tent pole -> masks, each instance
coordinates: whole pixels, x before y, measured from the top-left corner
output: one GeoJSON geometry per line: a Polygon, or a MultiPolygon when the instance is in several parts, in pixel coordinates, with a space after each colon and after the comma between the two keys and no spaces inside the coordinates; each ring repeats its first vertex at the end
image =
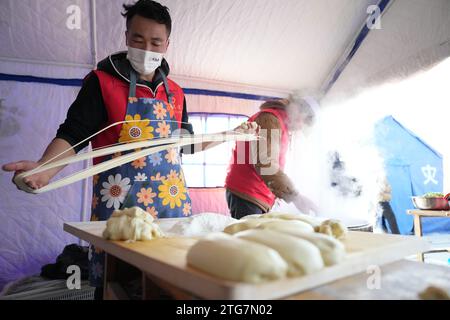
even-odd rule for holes
{"type": "Polygon", "coordinates": [[[92,53],[94,69],[96,67],[98,62],[97,51],[97,36],[96,15],[96,0],[91,0],[91,16],[90,14],[91,22],[91,29],[92,39],[91,37],[92,45],[92,53]]]}
{"type": "MultiPolygon", "coordinates": [[[[90,16],[91,22],[91,36],[92,56],[94,68],[96,67],[98,62],[97,53],[97,37],[96,14],[96,0],[91,0],[91,12],[90,16]]],[[[82,193],[81,218],[80,216],[82,222],[87,221],[87,212],[90,208],[89,203],[89,180],[84,178],[82,186],[82,193]]],[[[87,169],[90,165],[90,161],[86,160],[84,163],[84,169],[87,169]]],[[[86,245],[86,243],[80,239],[80,245],[82,246],[86,245]]],[[[91,149],[91,145],[89,144],[88,148],[91,149]]]]}
{"type": "MultiPolygon", "coordinates": [[[[364,41],[370,30],[367,25],[367,20],[364,20],[359,32],[356,36],[350,43],[344,51],[341,57],[336,64],[324,82],[320,90],[322,97],[326,95],[337,81],[354,56],[356,52],[364,41]]],[[[378,5],[380,9],[381,18],[393,3],[396,0],[379,0],[378,5]]]]}
{"type": "MultiPolygon", "coordinates": [[[[89,179],[84,179],[82,183],[82,188],[81,186],[82,192],[81,191],[82,196],[81,211],[80,221],[83,222],[88,221],[88,217],[87,213],[89,209],[90,212],[90,200],[91,198],[89,197],[90,193],[89,186],[89,179]]],[[[90,165],[90,160],[85,160],[83,163],[83,169],[87,169],[90,165]]],[[[80,246],[87,246],[86,242],[80,239],[79,242],[80,246]]],[[[89,144],[88,149],[88,151],[91,151],[91,144],[89,144]]]]}

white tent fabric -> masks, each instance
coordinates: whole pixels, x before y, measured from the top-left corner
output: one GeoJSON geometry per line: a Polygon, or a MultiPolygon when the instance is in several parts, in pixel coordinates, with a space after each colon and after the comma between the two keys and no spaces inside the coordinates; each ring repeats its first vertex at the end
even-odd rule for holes
{"type": "MultiPolygon", "coordinates": [[[[286,90],[306,89],[313,90],[318,89],[341,54],[367,17],[366,10],[368,5],[377,3],[377,0],[354,1],[350,0],[332,1],[286,0],[282,1],[264,0],[249,1],[241,0],[218,1],[214,0],[166,0],[161,2],[171,8],[174,25],[167,59],[172,66],[173,75],[191,77],[286,90]]],[[[94,65],[96,59],[100,59],[114,52],[125,48],[124,33],[126,24],[120,14],[123,0],[51,0],[43,1],[29,0],[19,1],[7,0],[0,3],[0,18],[6,31],[1,36],[0,57],[12,59],[66,63],[85,66],[94,65]],[[22,21],[32,21],[28,25],[22,21]],[[81,18],[77,25],[77,17],[81,18]]]]}
{"type": "Polygon", "coordinates": [[[371,30],[366,39],[328,94],[327,99],[330,100],[334,97],[352,94],[363,88],[380,84],[386,81],[403,78],[437,63],[450,55],[450,0],[434,0],[430,1],[416,0],[395,0],[380,20],[382,28],[371,30]]]}
{"type": "MultiPolygon", "coordinates": [[[[380,0],[225,0],[161,0],[171,11],[174,24],[170,47],[166,57],[171,67],[171,77],[185,89],[196,89],[187,94],[188,112],[232,113],[249,115],[255,112],[263,97],[286,97],[289,93],[298,92],[319,97],[347,55],[368,17],[367,8],[380,0]],[[215,94],[216,91],[232,94],[226,95],[215,94]],[[234,93],[252,95],[243,97],[234,93]]],[[[57,85],[59,79],[81,79],[102,59],[112,53],[125,49],[124,33],[125,21],[120,15],[122,3],[130,0],[1,0],[0,5],[0,74],[33,76],[43,78],[37,81],[56,79],[52,84],[0,81],[0,162],[38,158],[46,145],[53,137],[80,87],[57,85]]],[[[449,56],[450,0],[391,0],[382,18],[382,30],[371,30],[327,97],[331,98],[343,92],[352,92],[353,88],[380,82],[400,73],[409,74],[449,56]]],[[[11,175],[0,171],[0,218],[2,222],[0,229],[4,240],[0,247],[0,286],[23,275],[38,272],[41,266],[54,260],[65,244],[77,241],[62,231],[63,221],[77,221],[89,218],[89,186],[81,183],[37,197],[18,192],[10,182],[11,175]]]]}
{"type": "MultiPolygon", "coordinates": [[[[3,284],[8,280],[38,272],[41,266],[51,262],[62,250],[65,244],[78,241],[62,230],[63,221],[82,221],[82,214],[87,210],[83,206],[85,189],[82,183],[77,183],[62,189],[38,197],[26,194],[16,189],[11,182],[11,175],[1,171],[0,176],[0,189],[1,199],[0,212],[2,240],[0,247],[0,280],[3,284]]],[[[1,153],[0,160],[2,164],[23,159],[38,159],[48,143],[55,135],[55,129],[65,118],[67,99],[75,97],[76,88],[63,88],[39,84],[19,84],[11,82],[0,82],[1,109],[0,142],[1,153]]],[[[66,168],[61,174],[68,174],[81,169],[79,165],[66,168]]]]}

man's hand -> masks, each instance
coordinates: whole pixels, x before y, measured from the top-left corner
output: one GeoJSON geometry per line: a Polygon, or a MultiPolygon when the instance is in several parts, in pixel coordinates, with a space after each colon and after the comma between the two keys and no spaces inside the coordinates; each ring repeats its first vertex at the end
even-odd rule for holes
{"type": "MultiPolygon", "coordinates": [[[[63,159],[72,156],[76,154],[67,141],[56,137],[48,146],[39,162],[27,161],[20,161],[3,165],[2,170],[10,172],[14,172],[13,182],[15,185],[14,178],[20,173],[34,169],[44,163],[46,163],[50,160],[55,161],[63,159]]],[[[43,172],[32,175],[25,178],[24,181],[31,189],[39,189],[49,184],[50,180],[61,170],[65,167],[63,166],[50,169],[43,172]]]]}
{"type": "Polygon", "coordinates": [[[233,131],[246,134],[254,134],[258,133],[260,128],[259,125],[255,122],[244,122],[234,129],[233,131]]]}
{"type": "MultiPolygon", "coordinates": [[[[41,163],[30,161],[20,161],[3,165],[2,168],[4,171],[11,172],[15,172],[12,180],[14,183],[14,178],[19,174],[23,172],[31,170],[39,166],[41,163]]],[[[43,172],[36,174],[32,175],[25,178],[24,181],[30,188],[34,189],[38,189],[48,185],[49,181],[50,181],[51,177],[47,172],[43,172]]]]}
{"type": "Polygon", "coordinates": [[[298,209],[303,213],[306,214],[311,214],[311,211],[317,214],[319,211],[318,207],[316,205],[313,201],[306,197],[302,195],[298,194],[296,198],[292,201],[297,208],[298,209]]]}

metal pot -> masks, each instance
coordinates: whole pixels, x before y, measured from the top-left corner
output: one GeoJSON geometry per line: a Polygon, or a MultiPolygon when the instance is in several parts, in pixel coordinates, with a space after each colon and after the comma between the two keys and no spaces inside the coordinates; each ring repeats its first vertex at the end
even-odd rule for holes
{"type": "Polygon", "coordinates": [[[421,197],[415,196],[417,197],[412,197],[412,200],[414,205],[417,209],[424,210],[450,210],[449,201],[445,198],[429,198],[421,197]]]}

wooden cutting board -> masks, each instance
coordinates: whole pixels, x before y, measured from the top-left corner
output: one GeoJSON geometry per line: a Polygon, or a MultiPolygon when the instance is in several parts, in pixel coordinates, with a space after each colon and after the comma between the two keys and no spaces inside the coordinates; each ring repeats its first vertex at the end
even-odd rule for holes
{"type": "Polygon", "coordinates": [[[294,278],[289,278],[257,285],[226,281],[220,279],[201,272],[187,266],[186,259],[187,251],[197,240],[193,238],[174,238],[156,239],[151,241],[130,243],[104,240],[101,235],[106,223],[102,222],[70,223],[64,224],[64,230],[90,243],[112,255],[136,267],[150,275],[157,277],[183,290],[205,299],[277,299],[292,295],[336,280],[367,271],[371,268],[391,263],[402,259],[406,256],[429,250],[429,243],[422,239],[411,236],[404,236],[368,233],[364,232],[350,232],[344,243],[347,250],[347,255],[344,261],[337,265],[325,268],[320,271],[310,275],[294,278]]]}

